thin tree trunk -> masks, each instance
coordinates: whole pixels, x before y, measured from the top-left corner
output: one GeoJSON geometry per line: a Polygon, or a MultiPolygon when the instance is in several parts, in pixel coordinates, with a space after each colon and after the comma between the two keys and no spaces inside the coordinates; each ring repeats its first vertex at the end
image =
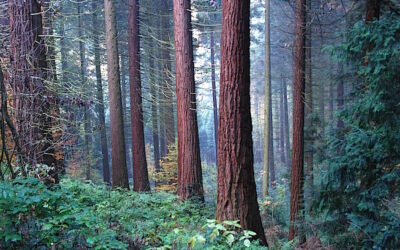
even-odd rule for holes
{"type": "Polygon", "coordinates": [[[121,187],[129,189],[128,173],[126,163],[126,155],[124,131],[121,96],[118,51],[116,36],[116,29],[115,8],[112,0],[104,0],[105,8],[106,39],[107,58],[108,70],[108,81],[110,101],[110,117],[111,139],[112,163],[112,183],[113,187],[121,187]]]}
{"type": "MultiPolygon", "coordinates": [[[[157,109],[158,99],[157,90],[155,84],[154,76],[154,72],[150,72],[150,85],[151,99],[152,121],[152,125],[153,143],[154,163],[155,171],[158,172],[161,170],[160,165],[160,148],[159,143],[158,122],[158,107],[157,109]]],[[[149,57],[149,67],[150,69],[154,68],[154,63],[153,59],[149,57]]],[[[153,52],[153,47],[151,44],[150,48],[151,47],[150,51],[153,52]]]]}
{"type": "Polygon", "coordinates": [[[191,15],[191,5],[190,0],[173,0],[175,48],[176,78],[177,103],[178,125],[178,194],[182,200],[195,197],[202,201],[204,200],[203,191],[202,174],[198,130],[196,106],[196,97],[194,72],[191,15]]]}
{"type": "Polygon", "coordinates": [[[286,164],[287,160],[286,161],[285,142],[285,129],[284,122],[285,118],[284,107],[284,100],[283,85],[281,84],[280,94],[279,96],[280,106],[279,110],[280,114],[279,118],[280,130],[280,136],[281,162],[284,164],[286,164]]]}
{"type": "Polygon", "coordinates": [[[311,199],[311,195],[313,187],[313,165],[314,155],[313,151],[314,146],[313,123],[313,97],[312,74],[312,50],[311,17],[311,0],[306,0],[306,24],[305,57],[305,120],[305,128],[307,132],[306,142],[307,148],[306,152],[306,156],[307,170],[306,168],[307,182],[306,188],[307,204],[310,208],[311,199]]]}
{"type": "Polygon", "coordinates": [[[166,151],[168,154],[169,150],[168,147],[175,143],[175,133],[174,110],[174,106],[173,91],[171,79],[171,60],[169,48],[170,44],[170,27],[169,22],[170,22],[168,14],[169,12],[169,0],[163,0],[161,7],[162,7],[161,28],[161,38],[164,43],[168,43],[162,46],[162,60],[163,68],[162,73],[163,89],[165,96],[164,109],[165,113],[165,137],[166,151]]]}
{"type": "MultiPolygon", "coordinates": [[[[296,31],[294,63],[294,79],[293,114],[293,140],[292,163],[291,187],[290,208],[290,217],[289,240],[293,240],[295,236],[301,234],[299,226],[303,218],[303,181],[304,159],[304,116],[305,98],[304,94],[305,90],[305,38],[306,16],[306,0],[297,0],[296,11],[296,31]]],[[[305,240],[301,236],[300,241],[305,240]]]]}
{"type": "MultiPolygon", "coordinates": [[[[101,65],[100,52],[100,48],[99,33],[95,28],[93,31],[94,45],[94,49],[95,57],[94,62],[96,69],[96,78],[97,86],[96,84],[97,91],[96,95],[98,103],[97,109],[99,116],[99,127],[101,139],[102,162],[103,168],[103,179],[105,183],[110,184],[110,174],[109,163],[108,150],[107,139],[105,118],[104,107],[104,100],[102,82],[101,65]]],[[[93,23],[93,27],[99,27],[99,24],[97,14],[97,3],[96,5],[97,0],[92,0],[92,8],[93,14],[92,18],[93,23]]]]}
{"type": "Polygon", "coordinates": [[[265,3],[265,92],[264,115],[264,156],[263,179],[262,194],[264,198],[268,195],[269,183],[269,171],[273,166],[274,162],[273,157],[273,140],[270,138],[273,137],[272,124],[272,114],[271,85],[271,75],[270,52],[271,52],[270,47],[270,1],[266,0],[265,3]]]}
{"type": "Polygon", "coordinates": [[[286,157],[287,161],[287,166],[288,170],[291,170],[292,161],[291,160],[291,154],[290,139],[289,118],[288,103],[287,88],[286,79],[285,79],[282,74],[282,86],[283,92],[284,112],[284,116],[285,144],[286,157]]]}
{"type": "Polygon", "coordinates": [[[140,56],[139,51],[140,51],[139,28],[139,5],[138,0],[129,0],[129,53],[130,93],[131,115],[132,137],[132,151],[133,173],[134,183],[133,190],[141,192],[150,190],[150,185],[149,181],[145,148],[145,144],[143,122],[142,99],[141,81],[140,72],[140,56]]]}
{"type": "Polygon", "coordinates": [[[215,43],[214,32],[211,32],[210,37],[211,58],[211,73],[212,89],[213,105],[214,125],[214,138],[216,154],[216,165],[218,165],[218,151],[217,147],[218,143],[218,116],[217,97],[216,80],[215,59],[215,43]]]}
{"type": "MultiPolygon", "coordinates": [[[[86,68],[85,47],[83,39],[83,31],[81,3],[78,3],[77,9],[78,13],[78,35],[80,39],[79,41],[80,61],[80,74],[81,86],[85,93],[88,87],[86,81],[86,75],[85,77],[86,68]]],[[[86,170],[85,168],[86,179],[90,181],[91,175],[90,157],[89,140],[89,128],[90,124],[89,117],[89,111],[86,102],[84,108],[84,144],[85,164],[86,170]]]]}
{"type": "Polygon", "coordinates": [[[219,110],[218,151],[218,187],[216,217],[218,221],[231,220],[239,220],[243,230],[255,231],[262,244],[267,245],[261,220],[257,196],[253,164],[253,152],[252,129],[250,106],[250,0],[222,0],[222,10],[223,19],[222,24],[221,59],[220,95],[219,110]]]}

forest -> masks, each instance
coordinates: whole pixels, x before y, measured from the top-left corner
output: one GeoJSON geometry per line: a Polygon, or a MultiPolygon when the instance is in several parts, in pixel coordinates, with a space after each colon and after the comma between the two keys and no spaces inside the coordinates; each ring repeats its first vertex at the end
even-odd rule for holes
{"type": "Polygon", "coordinates": [[[194,249],[400,249],[400,0],[0,0],[0,249],[194,249]]]}

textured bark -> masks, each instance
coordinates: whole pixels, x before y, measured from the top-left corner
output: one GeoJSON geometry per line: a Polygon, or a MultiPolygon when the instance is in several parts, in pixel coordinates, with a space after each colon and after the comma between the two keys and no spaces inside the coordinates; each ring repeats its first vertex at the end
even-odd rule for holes
{"type": "MultiPolygon", "coordinates": [[[[103,178],[104,182],[110,184],[110,174],[109,163],[108,150],[106,129],[104,107],[104,100],[102,82],[101,67],[100,50],[99,33],[95,28],[93,31],[94,46],[94,50],[95,56],[94,62],[96,69],[96,90],[97,88],[96,96],[98,103],[97,107],[97,111],[99,115],[99,127],[101,138],[102,164],[103,166],[103,178]]],[[[93,13],[92,18],[93,27],[99,27],[99,24],[97,14],[97,3],[96,5],[97,0],[92,0],[92,9],[93,13]]]]}
{"type": "Polygon", "coordinates": [[[132,137],[132,152],[133,174],[134,185],[133,188],[134,191],[150,191],[150,186],[147,165],[145,147],[144,131],[143,124],[142,99],[141,81],[140,72],[140,56],[139,52],[140,48],[139,31],[139,5],[138,0],[129,0],[129,57],[130,93],[131,115],[132,137]]]}
{"type": "Polygon", "coordinates": [[[262,244],[267,244],[261,220],[257,196],[253,164],[253,152],[252,129],[250,106],[250,0],[223,0],[222,9],[223,20],[222,25],[220,95],[219,108],[218,153],[218,187],[216,217],[218,221],[231,220],[239,220],[243,229],[255,231],[262,244]]]}
{"type": "Polygon", "coordinates": [[[285,149],[287,162],[287,166],[288,170],[291,170],[292,161],[291,158],[290,136],[289,121],[288,105],[287,88],[286,80],[283,76],[282,79],[282,87],[283,93],[284,113],[284,127],[285,133],[285,149]]]}
{"type": "Polygon", "coordinates": [[[168,44],[163,44],[162,49],[162,60],[163,68],[162,70],[163,92],[165,96],[164,109],[165,113],[165,136],[166,152],[168,153],[169,149],[167,148],[175,143],[174,101],[173,95],[173,91],[171,79],[171,60],[169,48],[170,46],[170,17],[168,16],[170,9],[169,2],[171,1],[166,0],[162,0],[161,9],[162,13],[161,20],[161,40],[168,44]]]}
{"type": "Polygon", "coordinates": [[[104,0],[105,8],[106,41],[108,72],[108,81],[110,104],[110,117],[111,139],[112,165],[112,183],[113,187],[121,187],[129,189],[128,174],[126,164],[126,154],[124,133],[124,129],[121,98],[120,79],[119,65],[118,50],[116,36],[116,31],[115,8],[112,0],[104,0]]]}
{"type": "Polygon", "coordinates": [[[173,0],[174,27],[175,45],[176,88],[177,96],[178,144],[178,194],[182,200],[194,197],[204,201],[203,193],[202,172],[201,165],[196,106],[196,96],[194,74],[193,51],[192,38],[191,15],[190,11],[191,7],[190,0],[173,0]]]}
{"type": "Polygon", "coordinates": [[[264,157],[263,176],[263,180],[262,193],[264,198],[268,195],[269,181],[269,171],[273,166],[274,162],[273,157],[273,139],[270,137],[273,137],[272,124],[272,111],[271,88],[271,69],[270,56],[271,52],[270,45],[270,1],[266,0],[265,3],[265,92],[264,115],[264,157]]]}
{"type": "Polygon", "coordinates": [[[51,129],[52,129],[53,121],[51,113],[51,105],[55,98],[47,88],[46,83],[48,66],[46,56],[46,50],[43,38],[43,23],[41,9],[41,5],[35,0],[8,0],[8,11],[10,30],[10,39],[11,73],[10,77],[13,94],[14,116],[16,123],[16,131],[18,134],[18,143],[21,148],[19,155],[19,159],[22,165],[26,163],[32,167],[38,164],[44,164],[55,167],[57,169],[51,173],[52,181],[57,182],[58,178],[57,167],[57,162],[55,157],[54,142],[51,129]]]}
{"type": "Polygon", "coordinates": [[[216,165],[218,165],[218,151],[217,147],[218,143],[218,117],[217,96],[216,82],[215,63],[215,43],[214,32],[211,32],[210,37],[211,58],[211,73],[212,89],[213,105],[214,125],[214,136],[216,155],[216,165]]]}
{"type": "MultiPolygon", "coordinates": [[[[296,9],[296,35],[295,44],[294,67],[294,79],[293,114],[293,140],[292,163],[291,186],[290,209],[290,218],[289,239],[292,240],[296,236],[301,234],[299,227],[300,224],[303,219],[303,181],[304,159],[304,109],[305,105],[304,102],[305,98],[304,94],[305,90],[305,38],[306,16],[306,0],[297,0],[296,9]]],[[[299,240],[303,241],[302,236],[299,240]]]]}

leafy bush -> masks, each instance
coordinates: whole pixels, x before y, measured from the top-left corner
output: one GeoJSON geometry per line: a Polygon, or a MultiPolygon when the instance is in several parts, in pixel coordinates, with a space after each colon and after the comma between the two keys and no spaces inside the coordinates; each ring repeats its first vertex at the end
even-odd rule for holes
{"type": "Polygon", "coordinates": [[[17,179],[12,182],[0,182],[0,249],[17,249],[22,248],[41,249],[54,247],[60,249],[92,248],[97,249],[130,249],[134,248],[185,249],[189,248],[226,249],[259,248],[258,243],[247,241],[253,233],[246,231],[242,234],[238,232],[238,224],[234,222],[224,222],[220,224],[206,218],[212,218],[214,209],[191,202],[179,202],[176,196],[164,192],[150,193],[136,193],[125,190],[111,190],[105,186],[68,179],[62,180],[59,186],[49,188],[37,179],[30,178],[26,179],[17,179]]]}

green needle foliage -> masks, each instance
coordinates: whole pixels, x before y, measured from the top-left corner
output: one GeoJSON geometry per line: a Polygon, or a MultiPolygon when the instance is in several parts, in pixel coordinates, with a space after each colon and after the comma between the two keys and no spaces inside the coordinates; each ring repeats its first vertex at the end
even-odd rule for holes
{"type": "Polygon", "coordinates": [[[349,101],[338,117],[344,121],[344,128],[336,132],[330,139],[326,163],[328,172],[324,180],[319,205],[322,210],[330,214],[327,224],[330,223],[331,241],[341,242],[340,247],[346,248],[350,246],[381,249],[394,249],[400,245],[400,201],[399,197],[400,171],[400,44],[400,21],[398,17],[386,17],[366,25],[361,22],[356,24],[346,35],[346,40],[342,46],[333,49],[334,54],[343,62],[347,63],[351,69],[351,74],[357,74],[356,81],[352,83],[352,91],[348,97],[349,101]],[[337,235],[338,230],[346,233],[337,235]]]}

